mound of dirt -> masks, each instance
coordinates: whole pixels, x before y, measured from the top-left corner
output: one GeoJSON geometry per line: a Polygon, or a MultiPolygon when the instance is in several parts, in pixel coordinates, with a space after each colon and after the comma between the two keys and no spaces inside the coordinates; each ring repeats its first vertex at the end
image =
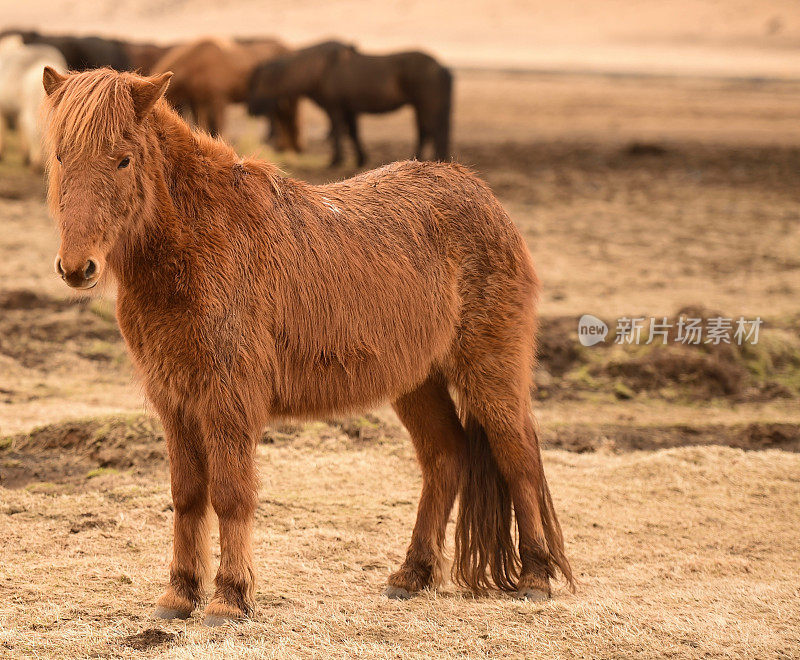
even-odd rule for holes
{"type": "Polygon", "coordinates": [[[59,311],[67,308],[76,303],[67,300],[48,297],[27,289],[17,289],[13,290],[6,290],[0,291],[0,309],[7,310],[46,310],[59,311]]]}
{"type": "Polygon", "coordinates": [[[125,636],[121,641],[122,645],[138,651],[148,651],[152,649],[172,643],[178,639],[178,635],[175,633],[155,628],[149,628],[141,632],[125,636]]]}
{"type": "Polygon", "coordinates": [[[585,361],[585,349],[577,339],[577,318],[568,316],[545,318],[541,319],[537,336],[538,361],[553,377],[560,377],[577,365],[585,361]]]}
{"type": "Polygon", "coordinates": [[[743,365],[733,360],[726,361],[715,355],[710,355],[684,347],[667,345],[653,349],[640,356],[612,360],[593,371],[593,375],[601,375],[615,379],[621,379],[625,386],[636,392],[661,390],[672,386],[692,397],[707,400],[712,398],[741,395],[748,383],[747,373],[743,365]]]}
{"type": "MultiPolygon", "coordinates": [[[[144,414],[62,422],[35,428],[31,432],[0,439],[0,485],[7,488],[19,488],[35,482],[50,484],[84,484],[98,477],[113,475],[122,470],[143,476],[164,469],[167,459],[163,430],[157,420],[144,414]]],[[[576,452],[652,450],[672,447],[700,445],[721,445],[750,450],[776,448],[800,453],[800,424],[787,423],[728,424],[696,425],[682,424],[647,426],[616,424],[590,424],[560,425],[544,428],[542,436],[544,446],[576,452]]],[[[369,444],[407,442],[405,432],[398,426],[373,415],[338,420],[300,424],[283,424],[266,429],[261,440],[266,444],[288,444],[340,451],[369,444]]],[[[104,524],[96,519],[75,523],[75,533],[104,524]]]]}
{"type": "MultiPolygon", "coordinates": [[[[123,415],[59,422],[35,428],[29,432],[0,439],[0,485],[9,488],[21,488],[33,482],[56,484],[76,484],[124,471],[140,475],[166,469],[167,455],[163,430],[157,418],[143,415],[123,415]]],[[[266,428],[260,441],[265,444],[290,444],[344,449],[395,440],[404,437],[404,430],[372,414],[362,416],[301,424],[280,424],[266,428]]]]}
{"type": "Polygon", "coordinates": [[[727,446],[747,450],[780,449],[785,451],[800,452],[800,424],[786,423],[751,423],[728,425],[719,424],[701,425],[689,425],[685,424],[650,426],[643,426],[612,424],[591,425],[587,424],[557,426],[549,428],[542,434],[544,447],[562,449],[579,453],[602,451],[623,452],[641,450],[655,450],[681,446],[714,445],[727,446]]]}
{"type": "Polygon", "coordinates": [[[59,366],[75,366],[76,361],[87,360],[106,362],[125,362],[124,345],[108,301],[88,299],[65,299],[50,297],[28,290],[0,291],[0,309],[4,310],[0,317],[0,354],[12,359],[25,368],[50,370],[59,366]]]}
{"type": "Polygon", "coordinates": [[[664,342],[657,336],[652,344],[645,344],[650,329],[644,327],[640,344],[616,344],[615,324],[607,319],[610,332],[605,342],[586,349],[579,343],[576,332],[577,318],[563,317],[542,320],[539,333],[539,370],[536,375],[537,398],[575,398],[582,392],[606,393],[621,398],[630,398],[640,393],[663,398],[694,401],[721,398],[737,401],[761,401],[800,396],[800,336],[795,327],[764,324],[760,329],[758,343],[743,342],[740,346],[732,335],[730,343],[706,343],[704,335],[700,343],[682,343],[678,337],[678,320],[699,319],[703,328],[709,327],[709,319],[726,318],[724,314],[697,306],[685,307],[667,321],[671,324],[664,342]]]}
{"type": "Polygon", "coordinates": [[[654,156],[658,157],[666,155],[668,153],[668,149],[664,146],[656,143],[640,142],[636,141],[631,143],[621,151],[623,155],[633,157],[654,156]]]}
{"type": "Polygon", "coordinates": [[[26,434],[19,434],[0,441],[2,461],[0,465],[0,485],[9,488],[18,488],[33,482],[69,483],[88,479],[118,470],[150,471],[157,468],[162,468],[166,461],[166,448],[160,423],[144,414],[62,422],[39,427],[26,434]]]}

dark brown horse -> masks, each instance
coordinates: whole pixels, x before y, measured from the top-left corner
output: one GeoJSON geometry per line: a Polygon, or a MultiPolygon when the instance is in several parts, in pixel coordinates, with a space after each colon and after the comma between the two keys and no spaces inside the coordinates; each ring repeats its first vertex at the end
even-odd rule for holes
{"type": "Polygon", "coordinates": [[[388,596],[407,597],[439,581],[446,524],[459,492],[454,577],[477,592],[493,584],[528,598],[547,598],[556,571],[573,580],[544,472],[528,394],[534,353],[536,278],[525,242],[487,186],[466,169],[449,163],[398,162],[340,183],[316,186],[285,177],[265,161],[241,159],[228,145],[190,129],[162,98],[171,74],[146,78],[105,69],[63,76],[48,68],[45,72],[50,148],[49,203],[62,237],[55,268],[69,286],[87,290],[106,276],[118,282],[117,320],[150,400],[163,421],[169,451],[174,511],[174,551],[168,590],[157,600],[159,617],[188,617],[203,597],[203,578],[210,566],[209,511],[213,508],[219,520],[221,554],[215,592],[205,611],[207,624],[244,617],[254,610],[254,571],[250,537],[258,490],[254,453],[262,427],[272,418],[325,416],[363,408],[389,399],[412,437],[422,469],[423,486],[416,524],[404,563],[389,579],[388,596]]]}
{"type": "Polygon", "coordinates": [[[428,55],[420,52],[406,52],[380,56],[364,55],[349,45],[333,41],[327,41],[263,63],[255,71],[251,80],[248,107],[251,114],[264,114],[271,111],[280,99],[305,96],[317,103],[330,117],[333,147],[332,166],[342,163],[342,137],[346,131],[354,145],[359,167],[365,163],[366,155],[359,136],[357,118],[360,113],[387,113],[408,104],[414,107],[418,136],[416,159],[422,159],[426,144],[432,141],[436,160],[446,160],[449,156],[449,147],[452,83],[452,73],[428,55]]]}
{"type": "Polygon", "coordinates": [[[69,69],[78,71],[98,67],[110,67],[120,71],[131,70],[131,61],[123,41],[95,36],[79,36],[44,34],[31,30],[21,30],[9,29],[0,33],[0,38],[9,34],[19,34],[25,44],[46,44],[54,47],[62,53],[69,69]]]}

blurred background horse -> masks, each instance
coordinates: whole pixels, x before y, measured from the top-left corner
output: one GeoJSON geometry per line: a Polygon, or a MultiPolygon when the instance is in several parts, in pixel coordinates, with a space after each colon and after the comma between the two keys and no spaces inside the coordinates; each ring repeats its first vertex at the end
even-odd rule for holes
{"type": "Polygon", "coordinates": [[[363,54],[350,45],[334,41],[326,41],[259,64],[252,77],[248,107],[251,114],[269,113],[280,103],[300,95],[311,99],[325,111],[330,120],[333,152],[330,166],[340,165],[343,159],[342,138],[346,131],[356,151],[357,164],[362,167],[366,161],[366,153],[359,135],[358,115],[364,113],[380,114],[390,112],[406,105],[413,106],[418,136],[415,157],[422,160],[425,146],[432,142],[435,160],[446,160],[449,156],[449,145],[452,84],[452,73],[426,53],[412,51],[380,56],[363,54]]]}
{"type": "Polygon", "coordinates": [[[60,72],[66,72],[67,64],[60,51],[49,45],[41,43],[26,45],[20,36],[11,34],[0,38],[0,158],[2,158],[8,129],[16,126],[20,135],[20,145],[24,161],[35,168],[40,169],[43,163],[42,155],[41,134],[39,123],[39,109],[44,98],[44,91],[41,84],[42,72],[46,65],[60,72]]]}

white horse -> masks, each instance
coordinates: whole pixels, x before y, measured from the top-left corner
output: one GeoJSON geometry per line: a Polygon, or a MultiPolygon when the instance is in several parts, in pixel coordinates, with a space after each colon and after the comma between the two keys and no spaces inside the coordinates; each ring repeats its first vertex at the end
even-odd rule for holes
{"type": "Polygon", "coordinates": [[[43,163],[39,111],[45,95],[42,84],[44,66],[50,66],[62,73],[66,73],[67,67],[64,57],[58,50],[50,46],[42,44],[25,45],[19,35],[11,35],[0,39],[0,158],[2,158],[6,131],[12,126],[16,126],[19,133],[23,155],[27,163],[34,167],[41,169],[43,163]]]}

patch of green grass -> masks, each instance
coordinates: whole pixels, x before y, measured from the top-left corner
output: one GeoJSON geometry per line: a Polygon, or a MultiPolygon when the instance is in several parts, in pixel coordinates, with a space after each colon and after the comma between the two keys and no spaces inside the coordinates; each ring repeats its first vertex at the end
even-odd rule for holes
{"type": "Polygon", "coordinates": [[[26,485],[25,490],[32,493],[49,495],[47,494],[55,494],[63,489],[61,485],[51,482],[34,482],[26,485]]]}
{"type": "Polygon", "coordinates": [[[633,390],[620,381],[617,381],[614,385],[613,391],[616,398],[625,400],[634,398],[636,394],[633,390]]]}
{"type": "Polygon", "coordinates": [[[588,389],[598,389],[601,385],[600,381],[591,375],[590,370],[590,365],[583,365],[566,376],[570,381],[570,382],[588,389]]]}
{"type": "Polygon", "coordinates": [[[744,366],[751,375],[755,384],[763,389],[770,387],[784,388],[787,395],[800,395],[800,338],[786,330],[775,329],[764,331],[761,335],[757,344],[746,343],[741,346],[738,356],[744,366]]]}
{"type": "Polygon", "coordinates": [[[99,477],[104,476],[119,474],[119,470],[114,468],[106,467],[98,467],[87,472],[86,477],[87,479],[91,479],[99,477]]]}

